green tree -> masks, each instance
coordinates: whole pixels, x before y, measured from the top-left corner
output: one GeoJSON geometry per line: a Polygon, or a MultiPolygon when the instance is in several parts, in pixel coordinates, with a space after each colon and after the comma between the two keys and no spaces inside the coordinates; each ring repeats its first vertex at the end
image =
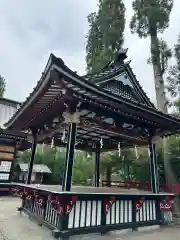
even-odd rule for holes
{"type": "Polygon", "coordinates": [[[120,164],[119,164],[121,161],[121,157],[119,157],[117,151],[112,151],[114,152],[105,152],[101,153],[100,160],[100,171],[102,175],[105,175],[105,178],[107,182],[107,185],[110,186],[111,184],[111,176],[113,172],[116,172],[116,170],[120,164]]]}
{"type": "MultiPolygon", "coordinates": [[[[35,164],[43,164],[48,166],[52,172],[52,176],[50,180],[52,182],[50,183],[59,184],[62,182],[64,170],[65,156],[65,149],[63,148],[52,148],[46,145],[38,145],[37,148],[35,156],[35,164]]],[[[28,163],[30,159],[31,152],[32,151],[28,150],[20,154],[19,155],[19,162],[28,163]]]]}
{"type": "Polygon", "coordinates": [[[160,46],[158,38],[158,33],[163,33],[166,28],[168,27],[170,14],[173,6],[173,0],[134,0],[132,5],[134,12],[134,14],[130,22],[130,26],[132,33],[137,33],[140,38],[145,38],[150,37],[151,49],[151,56],[154,74],[155,85],[156,95],[157,104],[160,110],[167,113],[167,99],[166,101],[164,82],[163,75],[163,71],[161,63],[160,46]]]}
{"type": "Polygon", "coordinates": [[[87,154],[81,151],[76,151],[75,158],[75,160],[73,170],[73,176],[72,178],[73,184],[78,185],[85,185],[92,184],[93,177],[94,171],[94,165],[92,160],[92,156],[87,156],[87,154]]]}
{"type": "Polygon", "coordinates": [[[119,52],[122,47],[124,40],[125,16],[125,8],[124,4],[122,0],[99,0],[99,8],[97,13],[91,13],[88,17],[89,26],[90,26],[87,38],[86,52],[87,52],[86,58],[87,68],[88,72],[94,72],[99,70],[109,63],[110,61],[114,60],[116,56],[119,52]]]}
{"type": "MultiPolygon", "coordinates": [[[[161,72],[162,76],[167,72],[168,68],[169,60],[171,59],[172,55],[172,50],[168,47],[167,42],[162,39],[160,39],[159,42],[159,46],[160,58],[161,72]]],[[[149,58],[148,60],[148,64],[152,64],[152,58],[149,58]]]]}
{"type": "Polygon", "coordinates": [[[177,42],[174,47],[174,50],[175,64],[170,68],[169,73],[167,79],[167,88],[169,93],[170,93],[172,100],[172,104],[175,108],[175,110],[179,115],[180,111],[180,33],[177,40],[177,42]]]}
{"type": "Polygon", "coordinates": [[[171,136],[168,141],[169,145],[168,152],[171,164],[172,167],[176,175],[176,177],[179,183],[180,181],[180,136],[178,135],[174,136],[171,136]]]}
{"type": "Polygon", "coordinates": [[[6,83],[5,78],[0,75],[0,97],[3,97],[4,93],[6,89],[6,83]]]}
{"type": "Polygon", "coordinates": [[[88,17],[89,26],[89,30],[87,39],[86,52],[86,58],[87,68],[88,72],[94,72],[101,68],[102,67],[101,62],[101,54],[103,49],[102,48],[102,34],[100,31],[99,24],[99,20],[96,14],[97,13],[91,13],[88,17]]]}
{"type": "MultiPolygon", "coordinates": [[[[166,98],[164,80],[163,76],[165,69],[163,69],[160,47],[161,47],[160,42],[158,38],[158,34],[163,32],[169,25],[170,14],[172,10],[174,1],[172,0],[133,0],[132,6],[134,11],[134,14],[130,22],[130,26],[132,33],[137,33],[140,38],[145,38],[150,37],[150,47],[152,63],[154,75],[155,88],[157,104],[158,107],[162,112],[167,113],[167,108],[168,102],[166,98]]],[[[164,157],[163,161],[165,174],[167,183],[177,182],[173,171],[169,162],[167,151],[168,151],[168,146],[165,138],[162,143],[163,143],[163,149],[164,157]]],[[[167,46],[164,46],[167,50],[167,46]]],[[[165,59],[163,55],[164,60],[165,59]]]]}

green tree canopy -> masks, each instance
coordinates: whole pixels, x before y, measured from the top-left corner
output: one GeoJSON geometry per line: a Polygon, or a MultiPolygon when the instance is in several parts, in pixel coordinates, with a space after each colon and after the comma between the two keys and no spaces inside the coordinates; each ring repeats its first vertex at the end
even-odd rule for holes
{"type": "Polygon", "coordinates": [[[88,17],[89,26],[89,30],[87,38],[86,52],[87,52],[86,58],[87,68],[88,72],[94,72],[99,70],[109,63],[110,61],[114,60],[117,54],[122,47],[124,40],[125,16],[125,8],[124,4],[122,0],[99,0],[99,8],[97,13],[91,13],[88,17]]]}
{"type": "MultiPolygon", "coordinates": [[[[172,55],[172,50],[168,47],[167,42],[162,39],[158,40],[159,42],[159,46],[160,58],[161,72],[162,76],[167,72],[168,68],[169,60],[171,59],[172,55]]],[[[148,64],[152,64],[152,58],[149,58],[148,60],[148,64]]]]}
{"type": "Polygon", "coordinates": [[[159,32],[162,33],[169,25],[169,18],[173,5],[174,0],[134,0],[132,5],[134,12],[134,14],[131,20],[130,27],[133,33],[137,33],[140,37],[146,37],[150,35],[154,32],[156,35],[158,31],[159,32]]]}
{"type": "MultiPolygon", "coordinates": [[[[43,164],[48,166],[52,172],[52,175],[51,182],[55,184],[60,184],[63,178],[64,169],[65,157],[65,149],[63,148],[52,148],[46,145],[38,145],[36,150],[35,159],[35,164],[43,164]]],[[[19,162],[28,163],[30,160],[31,151],[29,150],[28,150],[24,152],[20,154],[19,155],[19,162]]]]}
{"type": "Polygon", "coordinates": [[[177,42],[174,47],[174,51],[175,63],[170,69],[167,79],[167,87],[168,91],[170,94],[172,99],[172,103],[175,107],[177,112],[180,113],[180,33],[177,40],[177,42]]]}
{"type": "MultiPolygon", "coordinates": [[[[163,75],[164,71],[163,67],[165,66],[161,60],[160,48],[161,46],[158,37],[158,33],[163,33],[165,29],[169,26],[169,19],[170,15],[173,5],[173,0],[134,0],[132,5],[134,12],[133,16],[130,23],[130,26],[132,33],[137,33],[140,38],[145,37],[150,37],[151,47],[151,56],[154,74],[155,85],[156,95],[157,104],[160,110],[167,113],[167,99],[166,101],[164,82],[163,75]]],[[[167,46],[162,46],[165,47],[167,46]]]]}
{"type": "Polygon", "coordinates": [[[3,97],[4,93],[6,89],[6,83],[5,78],[0,75],[0,97],[3,97]]]}

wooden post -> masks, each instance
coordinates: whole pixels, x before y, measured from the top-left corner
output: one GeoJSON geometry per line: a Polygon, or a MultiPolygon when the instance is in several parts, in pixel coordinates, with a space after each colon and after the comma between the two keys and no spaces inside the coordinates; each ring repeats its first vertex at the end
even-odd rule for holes
{"type": "Polygon", "coordinates": [[[156,155],[155,149],[155,145],[152,141],[152,136],[149,136],[148,143],[149,141],[149,153],[150,163],[150,167],[151,183],[151,188],[153,193],[159,193],[159,181],[157,172],[156,155]]]}
{"type": "Polygon", "coordinates": [[[67,149],[66,158],[67,156],[65,170],[64,182],[63,191],[69,191],[71,190],[72,178],[72,171],[74,160],[74,154],[76,139],[76,134],[77,128],[76,123],[70,123],[68,138],[67,145],[67,149]]]}
{"type": "Polygon", "coordinates": [[[66,171],[67,162],[69,151],[69,146],[71,146],[67,143],[69,143],[70,136],[70,132],[71,128],[69,124],[67,139],[66,148],[66,153],[64,166],[64,170],[62,182],[62,191],[66,190],[65,189],[65,185],[66,171]]]}
{"type": "Polygon", "coordinates": [[[31,179],[33,168],[33,166],[35,158],[36,148],[37,144],[36,140],[37,134],[37,130],[33,129],[32,132],[32,139],[33,137],[32,141],[31,154],[31,155],[29,164],[28,169],[27,184],[30,184],[31,183],[31,179]]]}
{"type": "Polygon", "coordinates": [[[96,144],[95,160],[95,187],[99,187],[100,172],[100,144],[98,144],[100,143],[96,144]]]}

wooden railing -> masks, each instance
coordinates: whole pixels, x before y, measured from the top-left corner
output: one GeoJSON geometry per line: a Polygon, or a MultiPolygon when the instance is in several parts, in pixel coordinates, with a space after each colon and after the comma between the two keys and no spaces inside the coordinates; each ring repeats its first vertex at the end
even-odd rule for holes
{"type": "MultiPolygon", "coordinates": [[[[126,180],[128,181],[119,181],[111,182],[111,186],[113,187],[117,187],[127,189],[135,189],[147,191],[151,191],[151,183],[149,182],[134,181],[130,181],[126,180]]],[[[180,184],[160,184],[160,192],[171,193],[176,194],[180,194],[180,184]]],[[[109,186],[109,183],[106,181],[102,181],[102,187],[109,186]]]]}
{"type": "Polygon", "coordinates": [[[42,189],[29,185],[18,185],[14,190],[14,194],[18,196],[22,199],[22,205],[19,209],[20,212],[24,212],[37,221],[40,225],[44,225],[48,228],[52,230],[53,236],[57,238],[62,237],[67,238],[72,235],[77,235],[97,232],[102,233],[119,229],[136,229],[139,227],[161,224],[162,220],[161,211],[167,210],[172,211],[172,202],[173,194],[166,195],[162,194],[155,195],[153,194],[113,194],[103,193],[99,194],[95,193],[82,193],[60,192],[55,192],[42,189]]]}

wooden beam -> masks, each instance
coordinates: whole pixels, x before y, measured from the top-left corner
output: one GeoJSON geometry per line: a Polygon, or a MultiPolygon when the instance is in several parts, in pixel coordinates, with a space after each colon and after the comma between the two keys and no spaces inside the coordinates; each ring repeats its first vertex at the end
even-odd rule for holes
{"type": "MultiPolygon", "coordinates": [[[[131,132],[125,132],[123,128],[120,128],[123,130],[121,130],[115,126],[109,125],[111,124],[103,123],[95,119],[82,118],[79,125],[77,126],[83,129],[83,127],[90,128],[88,129],[92,132],[101,131],[105,135],[112,139],[116,137],[116,138],[121,137],[125,139],[135,141],[142,142],[142,143],[146,141],[146,139],[139,136],[139,137],[134,134],[131,132]]],[[[63,132],[64,128],[67,128],[67,126],[62,124],[62,125],[54,129],[52,128],[47,132],[40,134],[37,138],[37,142],[41,142],[48,138],[55,136],[63,132]]],[[[82,139],[84,134],[80,134],[82,137],[82,139]]],[[[84,135],[88,135],[88,130],[86,134],[84,135]]]]}

